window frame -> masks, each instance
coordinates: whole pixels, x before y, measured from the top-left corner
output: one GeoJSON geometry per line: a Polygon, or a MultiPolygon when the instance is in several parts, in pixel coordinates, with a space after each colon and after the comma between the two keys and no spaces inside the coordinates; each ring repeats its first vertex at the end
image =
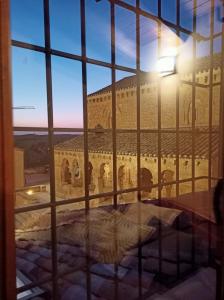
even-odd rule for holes
{"type": "Polygon", "coordinates": [[[10,52],[11,48],[10,35],[10,11],[9,0],[0,1],[0,38],[1,36],[0,45],[0,162],[1,160],[0,169],[0,250],[0,299],[16,299],[16,274],[14,228],[14,181],[13,138],[12,134],[13,130],[12,125],[12,106],[11,87],[10,52]]]}

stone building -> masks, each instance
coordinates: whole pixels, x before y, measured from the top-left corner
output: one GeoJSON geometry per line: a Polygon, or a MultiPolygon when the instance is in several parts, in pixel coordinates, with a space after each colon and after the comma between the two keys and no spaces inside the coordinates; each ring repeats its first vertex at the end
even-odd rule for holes
{"type": "Polygon", "coordinates": [[[14,149],[14,171],[15,177],[14,181],[15,185],[15,189],[19,189],[24,187],[25,182],[24,171],[24,150],[20,148],[16,147],[14,149]]]}
{"type": "MultiPolygon", "coordinates": [[[[168,130],[161,134],[161,176],[164,183],[176,181],[176,129],[177,123],[176,102],[177,88],[179,92],[179,127],[182,131],[179,135],[179,179],[192,179],[192,105],[195,104],[195,141],[195,177],[202,177],[195,182],[196,191],[206,190],[208,186],[208,179],[202,178],[209,175],[209,156],[211,160],[211,176],[217,176],[218,168],[218,135],[220,98],[220,56],[215,54],[213,62],[213,76],[212,119],[209,115],[209,100],[210,66],[208,58],[198,59],[196,65],[196,83],[195,98],[192,102],[192,70],[179,70],[179,74],[167,77],[159,81],[156,74],[140,73],[140,122],[141,129],[152,129],[151,133],[146,131],[141,133],[141,187],[146,197],[157,197],[158,188],[151,187],[158,183],[158,133],[154,130],[158,129],[158,92],[160,87],[161,93],[161,128],[168,130]],[[210,121],[214,131],[213,135],[208,134],[210,121]]],[[[110,85],[88,96],[88,128],[97,130],[88,134],[89,161],[88,178],[89,192],[95,194],[113,191],[113,166],[112,137],[111,132],[102,129],[112,129],[112,86],[110,85]]],[[[64,198],[84,196],[84,171],[83,136],[78,134],[75,138],[55,146],[56,193],[64,198]]],[[[137,186],[137,141],[136,132],[117,132],[117,177],[118,189],[132,188],[137,186]]],[[[116,123],[117,129],[136,129],[136,75],[118,80],[115,85],[116,95],[116,123]]],[[[176,197],[175,185],[171,184],[162,189],[162,195],[166,197],[176,197]]],[[[191,183],[180,183],[179,190],[180,195],[191,192],[191,183]]],[[[133,194],[128,194],[119,200],[124,200],[133,198],[133,194]]]]}

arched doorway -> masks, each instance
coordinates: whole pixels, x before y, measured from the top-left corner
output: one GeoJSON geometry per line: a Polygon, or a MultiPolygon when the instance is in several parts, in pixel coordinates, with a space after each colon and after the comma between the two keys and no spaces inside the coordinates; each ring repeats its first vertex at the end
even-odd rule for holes
{"type": "Polygon", "coordinates": [[[153,182],[153,178],[152,174],[150,170],[146,168],[141,168],[140,171],[140,187],[143,192],[145,192],[150,193],[152,189],[153,182]]]}

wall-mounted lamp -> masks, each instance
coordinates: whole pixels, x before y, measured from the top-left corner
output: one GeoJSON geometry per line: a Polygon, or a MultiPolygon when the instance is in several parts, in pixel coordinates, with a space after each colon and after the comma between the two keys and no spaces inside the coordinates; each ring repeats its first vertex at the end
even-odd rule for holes
{"type": "Polygon", "coordinates": [[[176,66],[177,56],[173,55],[175,56],[163,56],[158,59],[157,64],[157,71],[161,77],[162,77],[174,74],[176,73],[176,66]]]}
{"type": "Polygon", "coordinates": [[[162,54],[158,59],[156,67],[157,71],[161,77],[162,77],[174,74],[176,73],[177,65],[178,49],[175,47],[169,47],[171,48],[164,49],[162,54]]]}

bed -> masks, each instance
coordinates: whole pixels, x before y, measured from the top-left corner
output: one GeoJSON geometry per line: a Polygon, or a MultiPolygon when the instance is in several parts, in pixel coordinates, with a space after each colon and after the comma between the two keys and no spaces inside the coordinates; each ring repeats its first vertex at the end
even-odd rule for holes
{"type": "MultiPolygon", "coordinates": [[[[90,213],[86,215],[83,209],[58,211],[56,232],[57,242],[58,291],[62,300],[74,299],[74,295],[79,299],[86,299],[86,291],[90,288],[92,299],[112,300],[117,295],[121,299],[138,299],[140,292],[143,297],[148,298],[154,294],[162,293],[193,274],[201,267],[211,266],[213,262],[214,251],[209,230],[211,226],[209,221],[191,211],[183,210],[171,201],[167,200],[147,200],[140,203],[127,204],[118,206],[116,210],[111,206],[90,209],[90,213]]],[[[16,221],[17,269],[32,281],[42,280],[38,286],[46,292],[42,299],[50,299],[52,288],[51,284],[52,266],[50,214],[46,212],[40,213],[35,212],[32,217],[28,216],[16,221]]]]}

